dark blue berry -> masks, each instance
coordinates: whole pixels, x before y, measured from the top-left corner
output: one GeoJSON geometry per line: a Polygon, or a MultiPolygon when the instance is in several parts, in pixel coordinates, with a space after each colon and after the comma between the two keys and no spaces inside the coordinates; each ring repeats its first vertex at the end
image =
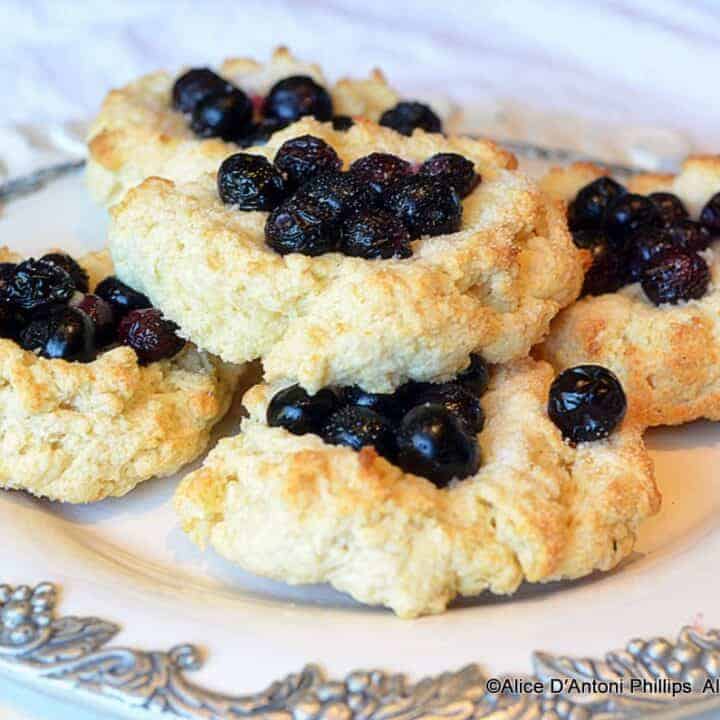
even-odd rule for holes
{"type": "Polygon", "coordinates": [[[291,198],[272,211],[266,221],[264,231],[266,244],[281,255],[296,253],[312,256],[318,256],[335,250],[338,242],[337,215],[331,206],[319,204],[315,206],[300,205],[295,198],[291,198]]]}
{"type": "Polygon", "coordinates": [[[68,361],[89,362],[94,359],[96,351],[93,326],[87,315],[73,307],[56,306],[43,310],[36,314],[19,335],[19,343],[23,349],[34,352],[43,357],[54,359],[63,359],[68,361]]]}
{"type": "Polygon", "coordinates": [[[208,68],[196,68],[190,70],[179,77],[174,84],[172,92],[173,106],[182,113],[191,113],[199,103],[210,97],[228,94],[233,90],[233,85],[208,68]]]}
{"type": "Polygon", "coordinates": [[[93,324],[95,336],[95,343],[99,347],[109,344],[114,339],[116,326],[114,313],[109,303],[97,295],[93,294],[75,295],[70,302],[71,306],[86,314],[93,324]]]}
{"type": "Polygon", "coordinates": [[[11,284],[16,272],[17,263],[5,262],[0,264],[0,303],[4,303],[9,302],[8,289],[9,285],[11,284]]]}
{"type": "Polygon", "coordinates": [[[35,312],[54,305],[65,304],[69,301],[75,291],[75,286],[69,273],[57,264],[46,260],[36,260],[31,258],[18,264],[5,289],[5,295],[8,301],[16,307],[26,312],[35,312]]]}
{"type": "Polygon", "coordinates": [[[145,295],[135,290],[124,283],[114,276],[109,276],[100,282],[95,289],[95,294],[104,300],[109,304],[113,311],[117,320],[133,310],[142,309],[151,307],[151,302],[145,295]]]}
{"type": "Polygon", "coordinates": [[[657,192],[648,195],[648,199],[652,201],[656,207],[659,213],[662,224],[670,225],[688,218],[689,214],[686,208],[678,196],[668,192],[657,192]]]}
{"type": "Polygon", "coordinates": [[[568,207],[568,223],[571,230],[590,229],[599,229],[604,225],[606,211],[610,203],[627,192],[625,188],[610,177],[601,177],[585,186],[578,192],[575,198],[568,207]]]}
{"type": "Polygon", "coordinates": [[[480,454],[475,436],[467,432],[462,422],[440,405],[420,405],[412,410],[403,418],[397,436],[398,451],[396,462],[403,470],[426,478],[439,487],[445,487],[454,479],[462,479],[475,474],[480,464],[480,454]]]}
{"type": "Polygon", "coordinates": [[[332,119],[332,126],[334,130],[344,132],[348,130],[355,124],[353,119],[349,116],[345,115],[335,115],[332,119]]]}
{"type": "Polygon", "coordinates": [[[679,248],[684,249],[690,252],[699,252],[708,248],[711,243],[713,238],[708,228],[698,222],[687,219],[683,219],[676,222],[668,226],[668,231],[674,244],[679,248]]]}
{"type": "Polygon", "coordinates": [[[342,401],[346,404],[366,408],[374,411],[388,418],[397,418],[402,414],[399,408],[394,394],[376,393],[367,392],[358,386],[349,386],[342,389],[342,401]]]}
{"type": "Polygon", "coordinates": [[[50,262],[64,269],[71,277],[76,289],[85,294],[89,288],[89,275],[69,254],[59,253],[50,253],[43,256],[40,260],[50,262]]]}
{"type": "Polygon", "coordinates": [[[720,192],[712,196],[701,212],[700,221],[709,231],[714,236],[720,235],[720,192]]]}
{"type": "Polygon", "coordinates": [[[173,357],[184,347],[185,341],[177,335],[178,325],[164,318],[160,310],[153,308],[147,308],[132,311],[123,317],[118,326],[118,339],[121,344],[132,348],[138,357],[139,362],[143,365],[173,357]]]}
{"type": "Polygon", "coordinates": [[[479,397],[485,393],[489,384],[489,369],[487,363],[480,355],[474,353],[470,355],[470,365],[464,370],[457,375],[455,380],[479,397]]]}
{"type": "Polygon", "coordinates": [[[293,122],[304,116],[312,116],[322,121],[329,121],[332,117],[332,100],[327,91],[310,77],[306,76],[291,76],[276,83],[271,89],[265,101],[264,112],[266,116],[289,122],[293,122]]]}
{"type": "Polygon", "coordinates": [[[280,173],[265,157],[243,153],[237,153],[225,159],[218,170],[217,185],[220,197],[224,203],[236,206],[239,210],[254,211],[268,211],[274,209],[285,198],[286,192],[284,179],[280,173]]]}
{"type": "Polygon", "coordinates": [[[333,148],[322,139],[309,135],[305,135],[288,140],[278,149],[274,161],[275,166],[286,175],[289,186],[296,188],[320,173],[340,170],[342,162],[333,148]]]}
{"type": "Polygon", "coordinates": [[[582,295],[600,295],[617,291],[629,282],[627,258],[626,254],[618,251],[607,245],[597,245],[593,250],[592,264],[586,272],[582,291],[582,295]]]}
{"type": "Polygon", "coordinates": [[[393,188],[384,203],[387,209],[394,213],[404,224],[413,239],[425,235],[433,236],[453,233],[460,229],[462,217],[462,203],[456,190],[451,186],[435,179],[414,175],[393,188]]]}
{"type": "Polygon", "coordinates": [[[282,427],[293,434],[300,435],[319,432],[328,418],[338,406],[338,399],[330,389],[323,389],[311,396],[300,385],[293,385],[276,393],[269,404],[266,415],[267,424],[272,427],[282,427]]]}
{"type": "Polygon", "coordinates": [[[412,256],[412,250],[410,244],[411,238],[403,223],[395,216],[387,211],[372,209],[354,215],[345,220],[341,228],[339,250],[346,255],[368,259],[399,257],[406,258],[412,256]]]}
{"type": "Polygon", "coordinates": [[[592,441],[608,437],[624,418],[627,407],[626,397],[620,381],[609,369],[595,365],[582,365],[566,370],[556,377],[550,388],[548,407],[548,414],[553,423],[561,430],[563,437],[573,443],[592,441]]]}
{"type": "Polygon", "coordinates": [[[371,188],[357,179],[352,173],[342,172],[327,172],[314,177],[303,185],[294,196],[294,202],[298,205],[307,208],[320,208],[336,222],[375,206],[378,200],[377,196],[371,188]]]}
{"type": "Polygon", "coordinates": [[[378,152],[359,158],[350,165],[349,172],[361,181],[369,184],[372,189],[379,193],[383,193],[400,180],[412,174],[412,164],[392,154],[378,152]]]}
{"type": "Polygon", "coordinates": [[[627,255],[627,276],[629,281],[635,282],[640,280],[645,269],[655,262],[660,256],[678,248],[667,228],[643,228],[632,238],[627,255]]]}
{"type": "Polygon", "coordinates": [[[576,247],[583,249],[591,249],[608,244],[607,236],[603,229],[597,228],[585,229],[573,230],[571,234],[576,247]]]}
{"type": "Polygon", "coordinates": [[[421,175],[438,178],[443,182],[450,184],[456,189],[461,198],[466,196],[480,183],[480,177],[475,171],[474,164],[458,153],[438,153],[422,163],[419,169],[421,175]]]}
{"type": "Polygon", "coordinates": [[[417,405],[425,404],[440,405],[462,421],[468,432],[475,434],[482,432],[485,420],[485,416],[477,396],[459,383],[453,382],[433,384],[418,397],[417,405]]]}
{"type": "Polygon", "coordinates": [[[193,111],[190,126],[194,133],[202,138],[217,137],[230,141],[243,136],[249,129],[251,125],[253,110],[252,102],[245,93],[238,89],[234,89],[230,92],[222,95],[211,95],[197,104],[193,111]]]}
{"type": "Polygon", "coordinates": [[[682,301],[701,298],[706,292],[710,281],[710,270],[705,260],[696,253],[675,250],[661,255],[657,260],[643,271],[641,279],[642,288],[649,300],[658,306],[665,303],[676,304],[682,301]]]}
{"type": "Polygon", "coordinates": [[[373,446],[377,453],[388,459],[394,458],[396,446],[395,433],[392,423],[380,414],[366,407],[348,405],[337,410],[329,416],[320,433],[325,442],[330,444],[348,446],[357,451],[366,446],[373,446]]]}
{"type": "Polygon", "coordinates": [[[615,200],[607,209],[605,225],[610,245],[619,250],[624,250],[630,241],[633,234],[642,228],[652,227],[661,225],[661,215],[655,204],[645,196],[634,194],[626,194],[615,200]]]}
{"type": "Polygon", "coordinates": [[[434,133],[442,133],[442,122],[429,106],[420,102],[402,101],[392,108],[384,112],[380,119],[379,124],[391,128],[404,135],[410,136],[415,129],[419,128],[427,132],[434,133]]]}
{"type": "Polygon", "coordinates": [[[17,310],[11,305],[0,301],[0,338],[11,339],[15,339],[18,333],[24,325],[23,319],[17,310]]]}
{"type": "Polygon", "coordinates": [[[244,148],[255,146],[260,146],[266,144],[273,134],[287,127],[289,123],[273,118],[263,118],[260,122],[249,125],[243,135],[234,139],[237,144],[244,148]]]}

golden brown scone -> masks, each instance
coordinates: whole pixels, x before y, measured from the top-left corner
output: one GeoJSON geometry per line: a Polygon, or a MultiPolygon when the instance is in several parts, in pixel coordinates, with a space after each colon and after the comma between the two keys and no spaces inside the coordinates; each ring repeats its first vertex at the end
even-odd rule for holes
{"type": "MultiPolygon", "coordinates": [[[[584,298],[560,313],[553,322],[550,336],[537,350],[537,355],[555,365],[558,370],[587,362],[603,365],[614,371],[623,383],[629,401],[629,413],[645,426],[681,424],[699,418],[720,419],[720,258],[716,244],[702,255],[708,260],[712,274],[711,286],[701,299],[675,305],[656,306],[649,301],[637,283],[612,294],[584,298]]],[[[687,159],[679,175],[641,174],[628,181],[630,191],[642,193],[669,191],[680,197],[695,219],[708,199],[720,189],[720,156],[695,156],[687,159]]],[[[588,165],[575,165],[551,171],[541,183],[547,192],[566,201],[571,200],[582,186],[607,173],[601,168],[588,165]]]]}
{"type": "Polygon", "coordinates": [[[538,582],[581,577],[595,570],[609,570],[632,551],[639,523],[658,510],[660,498],[639,429],[626,422],[608,439],[570,447],[547,415],[546,404],[553,371],[549,365],[525,359],[495,370],[489,390],[481,401],[487,420],[479,439],[483,463],[477,475],[440,490],[424,478],[402,472],[369,447],[358,452],[346,447],[327,445],[316,435],[297,436],[265,424],[265,410],[277,387],[255,386],[243,399],[250,413],[239,435],[222,440],[199,469],[185,478],[176,492],[175,505],[187,533],[202,547],[208,543],[227,559],[252,572],[294,584],[328,582],[362,602],[385,605],[404,618],[443,611],[455,595],[475,595],[486,590],[499,594],[511,594],[523,580],[538,582]]]}
{"type": "MultiPolygon", "coordinates": [[[[91,363],[77,363],[39,357],[8,339],[0,339],[0,487],[25,490],[39,496],[75,503],[96,501],[109,496],[121,496],[151,477],[171,475],[206,450],[211,429],[227,412],[240,370],[227,365],[188,344],[176,357],[140,367],[133,349],[121,346],[102,353],[91,363]]],[[[99,252],[79,259],[89,272],[92,285],[113,272],[108,252],[99,252]]],[[[17,261],[19,257],[0,247],[0,262],[17,261]]]]}
{"type": "Polygon", "coordinates": [[[110,245],[120,278],[141,289],[199,346],[233,363],[262,356],[268,382],[297,380],[311,392],[330,384],[359,384],[371,391],[387,392],[408,379],[448,379],[467,366],[469,353],[479,352],[492,363],[526,356],[530,347],[546,334],[551,318],[578,295],[582,277],[580,254],[571,241],[559,203],[549,202],[533,182],[515,170],[515,158],[489,143],[459,137],[447,138],[417,130],[411,138],[361,119],[346,133],[311,119],[305,119],[274,135],[268,145],[250,151],[271,158],[286,139],[310,133],[333,146],[346,165],[374,151],[391,153],[418,163],[439,152],[458,152],[473,161],[483,180],[463,202],[463,220],[460,232],[417,240],[410,259],[369,260],[331,253],[314,258],[295,253],[282,256],[264,244],[265,212],[241,212],[219,200],[214,173],[204,175],[195,183],[182,184],[152,177],[133,190],[111,210],[110,245]]]}
{"type": "MultiPolygon", "coordinates": [[[[128,189],[153,175],[180,181],[196,178],[199,173],[214,170],[225,157],[239,151],[238,145],[218,139],[199,139],[188,126],[188,118],[172,108],[171,93],[175,77],[166,72],[157,72],[142,77],[122,88],[109,93],[89,131],[86,177],[90,193],[99,204],[110,205],[118,201],[128,189]]],[[[250,59],[227,59],[219,69],[219,73],[233,82],[250,95],[264,95],[280,79],[293,75],[309,75],[322,85],[328,85],[318,65],[299,61],[285,48],[277,48],[268,63],[262,64],[250,59]]],[[[344,78],[329,89],[335,114],[367,117],[376,121],[384,111],[397,103],[399,98],[378,69],[364,79],[344,78]]]]}

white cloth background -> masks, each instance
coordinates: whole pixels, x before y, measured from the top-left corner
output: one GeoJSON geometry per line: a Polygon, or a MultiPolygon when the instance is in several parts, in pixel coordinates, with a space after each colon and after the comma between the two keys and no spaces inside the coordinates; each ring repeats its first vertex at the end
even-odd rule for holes
{"type": "Polygon", "coordinates": [[[106,90],[156,68],[217,62],[227,55],[266,57],[276,44],[286,44],[301,57],[320,61],[330,76],[364,73],[378,65],[406,96],[446,97],[468,108],[468,125],[496,137],[520,138],[557,146],[570,146],[610,158],[644,163],[644,151],[678,157],[690,150],[720,151],[720,102],[717,97],[717,72],[720,56],[720,4],[714,0],[637,0],[555,1],[508,0],[501,2],[475,0],[406,2],[333,0],[170,1],[74,2],[70,0],[1,0],[0,5],[0,86],[4,97],[1,124],[85,121],[97,108],[106,90]]]}
{"type": "MultiPolygon", "coordinates": [[[[655,155],[679,157],[689,150],[720,151],[720,104],[717,73],[720,66],[720,4],[715,0],[552,1],[510,0],[419,0],[415,2],[328,0],[259,0],[246,2],[129,0],[93,2],[66,0],[0,0],[0,145],[0,180],[3,161],[9,174],[58,155],[41,151],[13,128],[58,126],[88,120],[110,87],[121,85],[139,74],[162,67],[215,63],[229,55],[266,57],[277,44],[287,44],[299,56],[321,62],[330,77],[363,73],[378,65],[404,95],[449,99],[467,108],[467,124],[492,135],[578,148],[612,159],[652,162],[655,155]]],[[[0,720],[23,718],[92,718],[0,681],[0,720]]],[[[112,619],[122,622],[122,607],[112,619]]],[[[36,579],[0,578],[17,582],[36,579]]]]}

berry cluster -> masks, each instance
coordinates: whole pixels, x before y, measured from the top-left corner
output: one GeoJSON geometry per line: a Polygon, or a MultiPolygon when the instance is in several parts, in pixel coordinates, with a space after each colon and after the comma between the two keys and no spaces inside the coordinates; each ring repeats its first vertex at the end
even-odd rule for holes
{"type": "Polygon", "coordinates": [[[98,352],[118,343],[134,348],[141,364],[172,357],[185,345],[176,333],[177,325],[163,318],[159,310],[154,309],[146,296],[134,290],[112,276],[106,278],[89,294],[88,274],[71,256],[60,253],[50,253],[38,259],[32,258],[19,263],[0,263],[0,337],[15,340],[22,348],[47,358],[60,358],[68,361],[91,362],[98,352]]]}
{"type": "Polygon", "coordinates": [[[569,206],[568,221],[576,245],[591,250],[594,259],[585,277],[584,294],[596,295],[614,292],[628,284],[639,281],[649,300],[657,305],[701,298],[707,290],[710,280],[710,270],[700,252],[708,248],[712,241],[720,235],[720,193],[711,198],[703,210],[698,221],[693,221],[681,200],[672,193],[660,192],[645,196],[627,192],[626,188],[608,177],[602,177],[583,187],[569,206]]]}
{"type": "Polygon", "coordinates": [[[405,258],[412,255],[411,241],[421,236],[453,233],[460,228],[462,213],[461,198],[470,193],[480,180],[471,161],[455,153],[440,153],[428,159],[417,168],[401,158],[385,153],[373,153],[354,161],[347,171],[342,171],[342,162],[335,150],[320,138],[307,135],[287,140],[278,150],[272,165],[265,157],[243,153],[232,155],[222,163],[217,175],[218,193],[223,202],[247,211],[271,211],[265,226],[265,242],[279,254],[300,253],[311,256],[334,252],[367,259],[396,257],[405,258]]]}
{"type": "MultiPolygon", "coordinates": [[[[331,121],[334,129],[346,132],[354,123],[351,117],[333,114],[332,99],[327,90],[310,77],[303,75],[290,76],[277,82],[265,97],[250,98],[246,93],[208,68],[194,68],[181,75],[174,84],[172,91],[172,107],[188,116],[191,129],[201,138],[218,137],[245,147],[262,144],[275,132],[305,116],[311,116],[321,121],[331,121]]],[[[428,106],[417,102],[401,102],[383,114],[380,123],[410,136],[415,128],[421,128],[429,132],[442,132],[441,120],[428,106]]]]}
{"type": "Polygon", "coordinates": [[[488,369],[482,358],[473,354],[470,366],[452,382],[438,384],[410,382],[402,386],[392,394],[369,393],[356,386],[341,388],[324,389],[311,396],[296,384],[278,392],[272,399],[267,409],[267,421],[270,426],[282,427],[295,435],[316,434],[329,444],[348,446],[356,450],[372,445],[377,453],[406,471],[426,478],[439,487],[445,487],[454,479],[459,480],[475,474],[480,466],[480,454],[476,436],[482,431],[485,417],[479,401],[488,384],[488,369]]]}

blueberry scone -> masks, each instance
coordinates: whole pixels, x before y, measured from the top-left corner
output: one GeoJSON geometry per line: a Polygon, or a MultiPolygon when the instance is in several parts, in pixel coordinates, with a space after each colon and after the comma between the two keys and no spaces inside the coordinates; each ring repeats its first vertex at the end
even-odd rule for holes
{"type": "Polygon", "coordinates": [[[531,346],[543,338],[554,315],[578,296],[582,280],[581,254],[572,243],[559,202],[549,201],[527,177],[516,171],[514,157],[486,142],[415,130],[411,137],[361,119],[344,132],[309,117],[272,136],[266,145],[229,156],[216,170],[189,184],[150,177],[111,209],[110,246],[120,278],[146,293],[180,329],[181,335],[232,363],[262,356],[267,382],[297,381],[312,393],[327,385],[357,384],[373,392],[389,392],[407,379],[448,380],[469,363],[470,353],[481,353],[488,362],[499,363],[526,356],[531,346]]]}
{"type": "Polygon", "coordinates": [[[538,582],[574,578],[613,567],[632,551],[640,523],[658,510],[660,500],[639,428],[624,420],[626,400],[618,378],[600,366],[580,366],[555,377],[549,364],[526,359],[493,369],[489,381],[486,365],[477,357],[454,381],[442,384],[408,383],[392,394],[369,394],[356,386],[325,388],[311,396],[298,386],[254,386],[243,399],[250,413],[239,435],[221,441],[198,469],[181,481],[174,501],[185,531],[201,546],[208,544],[227,559],[254,573],[296,584],[326,581],[364,603],[386,605],[403,618],[442,612],[457,594],[472,596],[487,590],[499,594],[512,594],[523,580],[538,582]]]}
{"type": "Polygon", "coordinates": [[[108,95],[89,131],[87,177],[90,192],[98,202],[108,206],[120,199],[126,190],[150,176],[157,175],[176,180],[188,180],[201,172],[216,168],[219,162],[242,146],[261,144],[275,131],[306,115],[330,122],[339,129],[350,127],[355,116],[363,116],[389,125],[407,134],[417,127],[439,132],[442,122],[428,106],[417,102],[401,101],[377,69],[366,79],[342,79],[329,89],[319,66],[294,59],[285,48],[279,48],[266,65],[247,59],[226,60],[216,73],[206,68],[194,68],[175,78],[163,71],[147,75],[108,95]]]}
{"type": "Polygon", "coordinates": [[[211,428],[227,412],[239,371],[195,349],[176,334],[174,325],[153,308],[147,298],[112,276],[112,264],[107,252],[89,254],[78,263],[65,253],[52,252],[39,259],[22,259],[5,249],[0,249],[0,487],[25,490],[51,499],[72,502],[87,502],[124,494],[151,477],[172,474],[206,450],[211,428]]]}
{"type": "Polygon", "coordinates": [[[553,171],[542,181],[547,191],[568,202],[568,219],[576,244],[584,249],[589,267],[585,277],[584,298],[560,314],[553,323],[551,334],[538,354],[560,369],[584,362],[601,363],[616,372],[628,393],[630,412],[644,425],[674,425],[700,418],[720,420],[720,261],[717,256],[720,233],[720,156],[690,156],[678,175],[641,174],[632,178],[625,186],[609,178],[600,167],[579,165],[553,171]]]}

